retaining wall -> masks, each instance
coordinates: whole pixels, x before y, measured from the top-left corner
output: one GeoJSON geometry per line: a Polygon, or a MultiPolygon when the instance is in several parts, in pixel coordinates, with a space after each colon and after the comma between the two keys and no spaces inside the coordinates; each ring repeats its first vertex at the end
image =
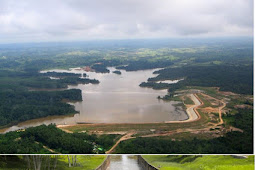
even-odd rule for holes
{"type": "Polygon", "coordinates": [[[110,156],[107,156],[103,163],[96,168],[95,170],[106,170],[108,167],[110,163],[110,156]]]}
{"type": "Polygon", "coordinates": [[[143,169],[146,170],[159,170],[159,168],[157,168],[154,166],[150,164],[140,155],[138,155],[138,162],[143,169]]]}

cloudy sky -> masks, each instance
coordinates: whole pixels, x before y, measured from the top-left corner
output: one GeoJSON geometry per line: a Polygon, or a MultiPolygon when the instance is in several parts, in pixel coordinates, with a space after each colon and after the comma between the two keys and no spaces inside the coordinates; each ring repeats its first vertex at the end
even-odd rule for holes
{"type": "Polygon", "coordinates": [[[63,41],[68,41],[98,39],[156,38],[187,37],[203,37],[226,36],[249,36],[253,35],[253,0],[0,0],[0,43],[21,42],[63,41]]]}

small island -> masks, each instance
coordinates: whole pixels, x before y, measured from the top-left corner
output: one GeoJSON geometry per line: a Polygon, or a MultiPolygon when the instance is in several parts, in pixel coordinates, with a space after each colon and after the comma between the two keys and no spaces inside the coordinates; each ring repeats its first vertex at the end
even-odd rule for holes
{"type": "Polygon", "coordinates": [[[121,75],[121,71],[117,70],[116,70],[112,72],[119,75],[121,75]]]}

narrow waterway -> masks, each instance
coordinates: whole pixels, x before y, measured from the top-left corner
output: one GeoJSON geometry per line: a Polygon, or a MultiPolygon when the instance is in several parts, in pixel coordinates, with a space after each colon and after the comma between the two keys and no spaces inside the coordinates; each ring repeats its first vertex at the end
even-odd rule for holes
{"type": "Polygon", "coordinates": [[[109,167],[108,166],[107,170],[142,170],[142,169],[139,165],[138,163],[137,156],[129,155],[114,155],[110,156],[110,161],[111,159],[109,167]]]}

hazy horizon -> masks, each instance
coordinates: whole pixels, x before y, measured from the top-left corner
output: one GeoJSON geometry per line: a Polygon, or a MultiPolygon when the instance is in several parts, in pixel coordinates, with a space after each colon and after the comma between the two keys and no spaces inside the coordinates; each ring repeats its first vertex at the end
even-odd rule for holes
{"type": "Polygon", "coordinates": [[[178,41],[186,40],[190,41],[203,40],[232,40],[243,39],[247,40],[252,39],[252,43],[253,42],[254,36],[252,35],[250,36],[231,36],[213,37],[189,37],[161,38],[129,38],[121,39],[97,39],[79,40],[72,40],[60,41],[62,40],[56,41],[37,41],[19,42],[0,42],[0,45],[4,46],[5,45],[17,45],[36,44],[63,44],[78,43],[76,44],[82,43],[80,44],[87,43],[97,43],[116,42],[133,42],[137,41],[150,42],[158,42],[162,41],[164,42],[176,40],[178,41]]]}

